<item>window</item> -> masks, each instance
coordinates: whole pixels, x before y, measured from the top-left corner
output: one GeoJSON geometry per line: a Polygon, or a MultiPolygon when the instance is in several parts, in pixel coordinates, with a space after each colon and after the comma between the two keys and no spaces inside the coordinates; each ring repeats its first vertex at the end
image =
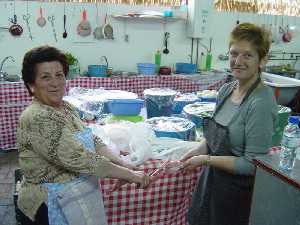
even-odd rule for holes
{"type": "Polygon", "coordinates": [[[267,0],[269,1],[263,0],[215,0],[215,9],[219,11],[228,11],[249,12],[265,14],[279,15],[296,16],[300,16],[300,0],[267,0]]]}
{"type": "Polygon", "coordinates": [[[180,6],[182,1],[180,0],[42,0],[45,2],[71,2],[90,3],[99,3],[118,4],[122,4],[141,5],[150,5],[169,6],[180,6]]]}

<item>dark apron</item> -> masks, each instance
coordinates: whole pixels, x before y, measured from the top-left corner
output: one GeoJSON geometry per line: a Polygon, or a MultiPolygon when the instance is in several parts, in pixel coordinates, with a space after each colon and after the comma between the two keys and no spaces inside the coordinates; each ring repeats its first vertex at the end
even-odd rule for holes
{"type": "MultiPolygon", "coordinates": [[[[249,219],[254,176],[236,175],[210,166],[206,166],[200,178],[196,189],[193,195],[191,206],[188,212],[188,221],[190,225],[247,225],[249,219]]],[[[203,127],[204,136],[206,139],[208,150],[208,154],[215,156],[234,156],[231,150],[228,127],[219,124],[212,118],[204,118],[203,127]]],[[[253,90],[259,83],[260,80],[259,78],[249,90],[242,102],[247,98],[253,90]]],[[[223,105],[226,99],[225,99],[220,104],[216,111],[223,105]]]]}

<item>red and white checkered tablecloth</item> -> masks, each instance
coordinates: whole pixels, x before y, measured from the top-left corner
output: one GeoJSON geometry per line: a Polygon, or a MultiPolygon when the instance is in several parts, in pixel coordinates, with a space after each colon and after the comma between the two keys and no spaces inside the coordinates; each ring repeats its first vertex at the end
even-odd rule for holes
{"type": "MultiPolygon", "coordinates": [[[[137,189],[135,184],[127,184],[115,191],[111,191],[116,183],[116,180],[107,178],[99,180],[103,197],[108,223],[114,225],[187,225],[186,215],[191,199],[191,195],[196,187],[197,181],[202,172],[201,168],[192,173],[185,173],[182,171],[161,174],[159,178],[146,189],[137,189]]],[[[145,172],[148,173],[159,167],[162,161],[160,160],[149,160],[144,163],[143,167],[145,172]]]]}
{"type": "MultiPolygon", "coordinates": [[[[111,89],[116,89],[128,91],[136,93],[141,97],[143,97],[143,92],[145,89],[157,87],[168,87],[174,90],[184,93],[189,92],[193,92],[206,89],[219,89],[226,80],[226,76],[219,75],[213,76],[202,75],[197,77],[197,79],[191,79],[181,75],[180,76],[174,75],[170,76],[145,76],[109,78],[97,78],[81,77],[67,82],[67,90],[73,87],[98,88],[102,87],[108,90],[111,89]]],[[[16,138],[15,136],[18,119],[21,113],[31,101],[32,99],[28,94],[27,90],[22,82],[0,82],[0,150],[5,150],[16,149],[16,138]]]]}

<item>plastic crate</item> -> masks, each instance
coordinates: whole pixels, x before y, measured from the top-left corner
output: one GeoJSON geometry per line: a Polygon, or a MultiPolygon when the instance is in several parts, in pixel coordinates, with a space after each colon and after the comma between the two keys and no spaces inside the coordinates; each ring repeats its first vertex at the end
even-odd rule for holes
{"type": "Polygon", "coordinates": [[[140,114],[141,109],[144,103],[144,100],[140,99],[114,99],[108,101],[108,111],[114,115],[136,115],[140,114]]]}
{"type": "Polygon", "coordinates": [[[275,122],[274,129],[272,136],[272,146],[279,146],[281,143],[283,133],[284,129],[288,122],[288,117],[289,117],[291,113],[291,109],[288,107],[283,106],[279,105],[278,108],[278,114],[277,118],[275,122]]]}

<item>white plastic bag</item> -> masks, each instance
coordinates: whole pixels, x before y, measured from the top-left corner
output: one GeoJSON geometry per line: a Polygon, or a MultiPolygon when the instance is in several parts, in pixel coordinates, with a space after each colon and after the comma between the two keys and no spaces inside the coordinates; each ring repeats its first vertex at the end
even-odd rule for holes
{"type": "Polygon", "coordinates": [[[97,125],[93,125],[89,126],[92,128],[94,134],[98,136],[115,154],[120,155],[120,152],[128,152],[128,156],[121,156],[124,160],[134,165],[138,165],[142,163],[152,157],[152,148],[151,144],[155,136],[154,132],[148,124],[144,123],[134,123],[126,121],[122,121],[117,123],[107,124],[103,126],[97,125]]]}

